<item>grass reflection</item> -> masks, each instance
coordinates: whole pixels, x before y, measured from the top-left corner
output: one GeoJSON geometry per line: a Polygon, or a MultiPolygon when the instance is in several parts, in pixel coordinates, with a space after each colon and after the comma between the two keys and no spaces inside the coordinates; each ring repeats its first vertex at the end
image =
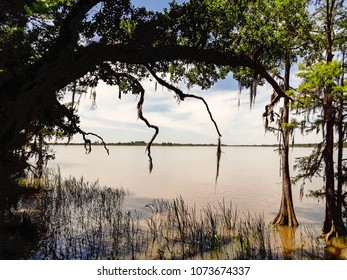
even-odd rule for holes
{"type": "MultiPolygon", "coordinates": [[[[29,217],[35,214],[35,223],[31,220],[30,224],[35,224],[39,240],[28,257],[34,259],[313,259],[336,258],[336,250],[324,245],[321,240],[316,238],[309,228],[297,229],[282,227],[274,227],[270,224],[266,224],[263,217],[238,212],[236,207],[229,203],[222,201],[216,208],[209,205],[200,209],[186,204],[182,197],[171,200],[156,200],[144,206],[141,212],[133,210],[125,210],[123,206],[124,202],[127,198],[127,193],[122,189],[113,189],[99,186],[98,182],[90,183],[82,179],[71,178],[63,180],[59,173],[47,175],[44,182],[44,188],[36,199],[36,206],[29,210],[18,211],[18,215],[29,217]]],[[[346,246],[341,244],[339,253],[345,252],[346,246]]]]}

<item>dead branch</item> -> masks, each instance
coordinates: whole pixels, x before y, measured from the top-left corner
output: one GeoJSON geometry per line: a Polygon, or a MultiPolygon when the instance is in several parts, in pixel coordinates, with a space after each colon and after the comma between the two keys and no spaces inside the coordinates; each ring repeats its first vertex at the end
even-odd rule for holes
{"type": "Polygon", "coordinates": [[[159,132],[159,128],[157,126],[150,124],[148,120],[143,116],[143,112],[142,109],[144,101],[145,90],[142,87],[142,90],[140,94],[140,99],[137,105],[138,118],[145,122],[145,123],[149,128],[153,128],[155,131],[155,132],[146,147],[147,154],[149,158],[149,171],[151,174],[153,167],[153,163],[151,155],[151,146],[159,132]]]}
{"type": "Polygon", "coordinates": [[[213,117],[207,102],[206,102],[204,98],[191,94],[186,94],[184,93],[179,89],[171,84],[170,84],[158,76],[157,75],[149,65],[147,67],[148,70],[151,74],[157,81],[157,82],[163,86],[164,86],[170,90],[174,91],[182,101],[186,98],[193,98],[201,100],[204,104],[212,122],[213,122],[214,125],[219,137],[221,137],[222,136],[220,132],[217,124],[213,117]]]}
{"type": "Polygon", "coordinates": [[[212,122],[213,122],[214,125],[216,130],[219,137],[218,139],[217,152],[217,166],[215,182],[216,184],[219,176],[220,163],[221,155],[221,136],[222,136],[220,132],[217,124],[213,117],[208,105],[204,98],[195,95],[183,93],[181,90],[171,84],[170,84],[158,76],[152,68],[148,65],[147,68],[148,70],[158,83],[175,92],[179,98],[182,102],[185,98],[193,98],[201,100],[204,104],[212,122]]]}
{"type": "MultiPolygon", "coordinates": [[[[151,155],[151,147],[155,139],[159,133],[159,127],[152,124],[143,116],[143,111],[142,111],[144,100],[145,91],[141,83],[133,76],[127,73],[120,73],[114,72],[113,74],[117,79],[119,83],[120,79],[124,77],[130,79],[132,83],[134,83],[140,94],[140,99],[137,105],[137,108],[138,118],[142,120],[149,128],[153,128],[155,131],[151,139],[148,143],[146,147],[146,151],[149,159],[149,171],[151,174],[153,167],[153,161],[151,155]]],[[[121,90],[119,90],[119,100],[121,97],[121,90]]]]}
{"type": "Polygon", "coordinates": [[[109,148],[108,150],[107,146],[102,137],[94,133],[90,132],[84,132],[82,129],[78,128],[78,131],[82,136],[84,140],[84,146],[86,150],[87,155],[88,154],[90,153],[92,149],[91,146],[92,146],[91,143],[90,139],[89,139],[85,136],[90,135],[91,135],[98,138],[102,143],[108,155],[109,155],[109,148]]]}
{"type": "MultiPolygon", "coordinates": [[[[63,114],[67,117],[70,122],[70,127],[78,133],[82,135],[84,142],[84,146],[87,154],[89,154],[92,150],[92,145],[91,140],[87,138],[87,135],[91,135],[99,139],[102,143],[108,155],[109,155],[109,150],[103,138],[100,136],[94,133],[90,132],[86,132],[80,128],[77,124],[72,111],[65,106],[56,101],[56,105],[59,106],[63,114]]],[[[69,138],[68,142],[68,144],[70,140],[69,138]]]]}
{"type": "Polygon", "coordinates": [[[221,149],[221,140],[219,136],[218,140],[217,151],[217,165],[216,174],[215,183],[216,185],[219,176],[220,164],[222,150],[221,149]]]}

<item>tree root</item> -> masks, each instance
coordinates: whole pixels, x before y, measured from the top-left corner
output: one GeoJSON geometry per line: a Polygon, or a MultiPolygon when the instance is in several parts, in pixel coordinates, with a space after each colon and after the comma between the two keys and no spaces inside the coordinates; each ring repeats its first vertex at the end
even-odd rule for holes
{"type": "Polygon", "coordinates": [[[337,236],[338,236],[338,233],[337,233],[334,221],[333,219],[331,223],[331,228],[329,232],[327,233],[323,233],[321,237],[324,239],[325,243],[329,241],[332,237],[337,236]]]}

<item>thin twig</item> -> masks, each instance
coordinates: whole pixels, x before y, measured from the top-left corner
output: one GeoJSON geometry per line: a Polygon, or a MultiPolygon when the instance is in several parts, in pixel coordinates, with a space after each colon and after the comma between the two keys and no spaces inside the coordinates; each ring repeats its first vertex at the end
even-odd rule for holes
{"type": "MultiPolygon", "coordinates": [[[[109,155],[109,150],[103,138],[100,136],[94,133],[90,132],[86,132],[79,127],[76,122],[73,112],[64,105],[60,104],[57,100],[56,102],[57,106],[59,106],[64,114],[68,119],[70,122],[70,127],[72,128],[82,135],[84,142],[84,146],[87,154],[88,154],[92,151],[92,147],[91,140],[86,137],[87,135],[91,135],[98,138],[102,143],[108,155],[109,155]]],[[[70,140],[69,138],[68,142],[68,144],[70,140]]]]}

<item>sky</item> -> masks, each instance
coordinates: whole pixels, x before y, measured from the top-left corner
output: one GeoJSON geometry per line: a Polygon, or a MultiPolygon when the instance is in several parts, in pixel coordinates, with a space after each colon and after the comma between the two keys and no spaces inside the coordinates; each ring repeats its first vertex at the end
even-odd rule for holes
{"type": "MultiPolygon", "coordinates": [[[[203,97],[209,105],[209,107],[222,135],[221,143],[232,145],[272,144],[277,143],[277,137],[270,132],[265,133],[262,115],[272,93],[272,88],[268,85],[258,88],[255,106],[251,110],[249,104],[249,94],[246,89],[240,96],[240,106],[238,106],[239,92],[237,84],[231,77],[218,83],[209,90],[201,90],[195,87],[188,92],[182,84],[181,88],[184,92],[198,95],[203,97]]],[[[147,80],[142,83],[146,92],[143,113],[149,122],[159,127],[159,134],[154,142],[191,143],[197,144],[208,143],[217,144],[218,135],[202,101],[196,99],[188,98],[178,103],[175,95],[159,85],[155,88],[155,82],[147,80]]],[[[122,99],[118,99],[118,88],[109,86],[101,81],[96,90],[96,106],[92,107],[92,101],[89,93],[82,97],[78,111],[81,121],[81,128],[87,132],[98,133],[107,143],[141,141],[148,142],[151,138],[154,130],[147,127],[144,122],[137,118],[137,103],[140,97],[132,94],[122,95],[122,99]]],[[[295,143],[310,143],[319,141],[319,137],[308,136],[303,137],[297,132],[295,143]]],[[[73,141],[82,142],[82,138],[75,137],[73,141]]],[[[93,137],[92,141],[99,140],[93,137]]]]}
{"type": "MultiPolygon", "coordinates": [[[[237,82],[229,75],[226,80],[221,81],[207,91],[194,88],[188,91],[183,84],[178,85],[183,92],[201,96],[208,102],[212,115],[217,123],[222,136],[221,140],[223,144],[235,145],[272,144],[277,143],[277,137],[270,132],[265,133],[262,115],[266,104],[269,102],[272,91],[271,86],[267,85],[258,88],[255,106],[250,110],[248,90],[244,90],[240,96],[237,82]],[[240,106],[237,105],[240,97],[240,106]]],[[[142,83],[146,92],[143,113],[150,123],[158,126],[160,130],[155,142],[190,143],[198,144],[207,143],[217,143],[218,135],[203,103],[196,99],[187,99],[178,103],[173,93],[160,86],[155,91],[155,82],[148,80],[142,83]]],[[[96,89],[96,107],[92,108],[92,102],[88,94],[82,98],[78,111],[81,121],[81,128],[87,132],[98,133],[107,143],[139,141],[149,142],[154,131],[146,126],[144,122],[137,118],[137,108],[138,96],[129,94],[123,95],[119,101],[117,87],[111,87],[101,82],[96,89]]],[[[168,1],[158,0],[134,0],[132,4],[140,6],[144,5],[147,9],[159,11],[168,7],[168,1]]],[[[295,138],[295,143],[310,143],[320,141],[320,137],[314,134],[303,137],[297,132],[295,138]]],[[[75,137],[73,142],[83,142],[81,137],[75,137]]],[[[98,141],[94,137],[91,141],[98,141]]]]}
{"type": "MultiPolygon", "coordinates": [[[[169,6],[169,2],[171,1],[163,0],[132,0],[133,5],[143,7],[141,6],[145,6],[148,10],[158,11],[162,11],[164,8],[168,8],[169,6]]],[[[177,3],[181,3],[186,2],[183,0],[176,0],[177,3]]]]}

